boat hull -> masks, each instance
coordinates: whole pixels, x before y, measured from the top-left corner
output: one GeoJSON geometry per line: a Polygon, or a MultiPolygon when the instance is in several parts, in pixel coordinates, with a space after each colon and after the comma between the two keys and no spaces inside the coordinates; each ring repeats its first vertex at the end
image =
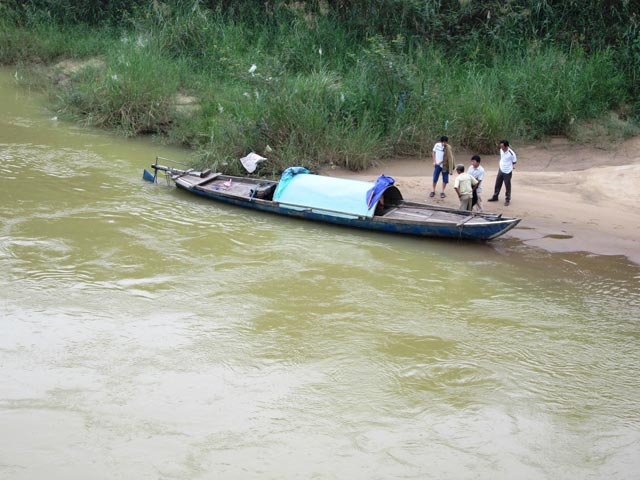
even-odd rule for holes
{"type": "MultiPolygon", "coordinates": [[[[493,239],[507,232],[519,223],[520,219],[508,219],[478,224],[451,224],[447,225],[437,222],[404,222],[387,220],[383,217],[375,217],[371,218],[340,216],[311,209],[295,209],[269,200],[236,198],[229,196],[191,188],[177,183],[178,188],[202,197],[236,206],[279,215],[342,226],[382,232],[434,238],[447,238],[484,241],[493,239]]],[[[465,218],[461,214],[461,219],[465,218]]]]}

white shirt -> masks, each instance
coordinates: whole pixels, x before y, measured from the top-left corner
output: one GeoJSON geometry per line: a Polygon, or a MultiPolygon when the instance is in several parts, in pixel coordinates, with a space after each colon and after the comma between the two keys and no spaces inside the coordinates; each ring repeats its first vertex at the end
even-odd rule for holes
{"type": "Polygon", "coordinates": [[[499,168],[503,173],[508,174],[512,172],[513,168],[517,161],[516,153],[508,146],[505,152],[501,147],[500,152],[500,157],[499,168]]]}
{"type": "Polygon", "coordinates": [[[439,142],[435,144],[433,148],[433,152],[435,152],[434,160],[437,166],[438,165],[442,165],[444,158],[445,147],[444,143],[440,142],[439,142]]]}
{"type": "Polygon", "coordinates": [[[472,164],[469,168],[468,173],[476,179],[481,184],[477,187],[476,191],[479,195],[482,191],[482,183],[481,183],[484,178],[485,171],[483,167],[480,165],[476,169],[472,164]]]}
{"type": "Polygon", "coordinates": [[[472,195],[472,187],[477,184],[477,180],[468,173],[460,173],[456,178],[454,182],[454,188],[458,190],[458,191],[461,196],[466,195],[472,195]]]}

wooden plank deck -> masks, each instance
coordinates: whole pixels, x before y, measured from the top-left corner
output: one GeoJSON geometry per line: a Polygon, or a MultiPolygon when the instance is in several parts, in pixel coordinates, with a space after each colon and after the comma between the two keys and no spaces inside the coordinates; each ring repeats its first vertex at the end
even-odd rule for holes
{"type": "Polygon", "coordinates": [[[182,180],[184,184],[188,183],[192,189],[193,188],[205,184],[214,180],[220,174],[214,174],[214,175],[203,178],[197,176],[189,175],[182,176],[179,180],[182,180]]]}
{"type": "Polygon", "coordinates": [[[253,195],[256,198],[262,198],[265,192],[277,184],[274,182],[257,182],[232,179],[230,183],[228,178],[222,177],[223,178],[218,178],[204,185],[198,186],[198,189],[211,192],[220,192],[227,195],[249,199],[251,197],[254,189],[257,189],[257,193],[253,195]]]}
{"type": "Polygon", "coordinates": [[[474,215],[465,215],[452,212],[433,210],[427,208],[423,208],[411,206],[400,206],[392,209],[382,215],[382,218],[401,221],[412,221],[419,222],[423,221],[442,222],[461,224],[466,223],[474,223],[477,221],[483,221],[483,219],[474,215]]]}
{"type": "Polygon", "coordinates": [[[381,215],[386,219],[419,221],[427,219],[432,219],[442,212],[439,212],[431,210],[409,207],[397,207],[381,215]]]}

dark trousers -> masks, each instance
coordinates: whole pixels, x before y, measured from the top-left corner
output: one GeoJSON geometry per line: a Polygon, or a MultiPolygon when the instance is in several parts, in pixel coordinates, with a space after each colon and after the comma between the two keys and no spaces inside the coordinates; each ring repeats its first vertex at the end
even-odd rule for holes
{"type": "Polygon", "coordinates": [[[510,201],[511,193],[511,184],[512,172],[508,173],[504,173],[499,169],[495,184],[493,198],[497,199],[501,190],[503,182],[504,183],[506,192],[506,201],[510,201]]]}

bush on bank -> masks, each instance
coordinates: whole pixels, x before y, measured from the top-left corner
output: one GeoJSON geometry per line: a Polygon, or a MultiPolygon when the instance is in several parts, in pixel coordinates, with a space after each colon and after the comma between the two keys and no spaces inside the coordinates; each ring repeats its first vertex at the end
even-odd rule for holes
{"type": "MultiPolygon", "coordinates": [[[[231,171],[238,167],[236,159],[252,151],[263,153],[269,144],[269,168],[274,172],[294,163],[314,168],[329,163],[355,169],[365,168],[377,159],[394,155],[428,155],[435,140],[445,132],[453,143],[480,152],[494,152],[499,138],[536,139],[552,134],[571,135],[576,125],[621,109],[632,117],[640,111],[635,81],[640,61],[640,39],[634,18],[618,26],[618,38],[628,39],[625,48],[614,47],[602,31],[596,41],[566,40],[564,31],[546,24],[543,36],[528,32],[544,12],[527,15],[518,7],[532,2],[512,2],[510,9],[491,1],[480,11],[469,2],[461,2],[459,11],[437,9],[438,2],[419,2],[434,9],[431,15],[412,1],[392,2],[404,8],[385,11],[391,2],[210,2],[193,1],[157,2],[107,2],[109,6],[84,13],[95,1],[76,2],[7,2],[1,10],[0,59],[3,63],[54,63],[64,58],[101,57],[103,66],[78,69],[67,81],[59,83],[51,90],[58,112],[92,125],[118,130],[127,135],[158,134],[198,151],[201,164],[231,171]],[[182,109],[177,96],[198,99],[192,108],[182,109]],[[492,10],[499,20],[489,20],[492,10]]],[[[574,33],[586,28],[578,16],[573,21],[574,33]]],[[[571,12],[560,5],[555,12],[571,12]]],[[[596,23],[609,21],[599,16],[596,23]]]]}

